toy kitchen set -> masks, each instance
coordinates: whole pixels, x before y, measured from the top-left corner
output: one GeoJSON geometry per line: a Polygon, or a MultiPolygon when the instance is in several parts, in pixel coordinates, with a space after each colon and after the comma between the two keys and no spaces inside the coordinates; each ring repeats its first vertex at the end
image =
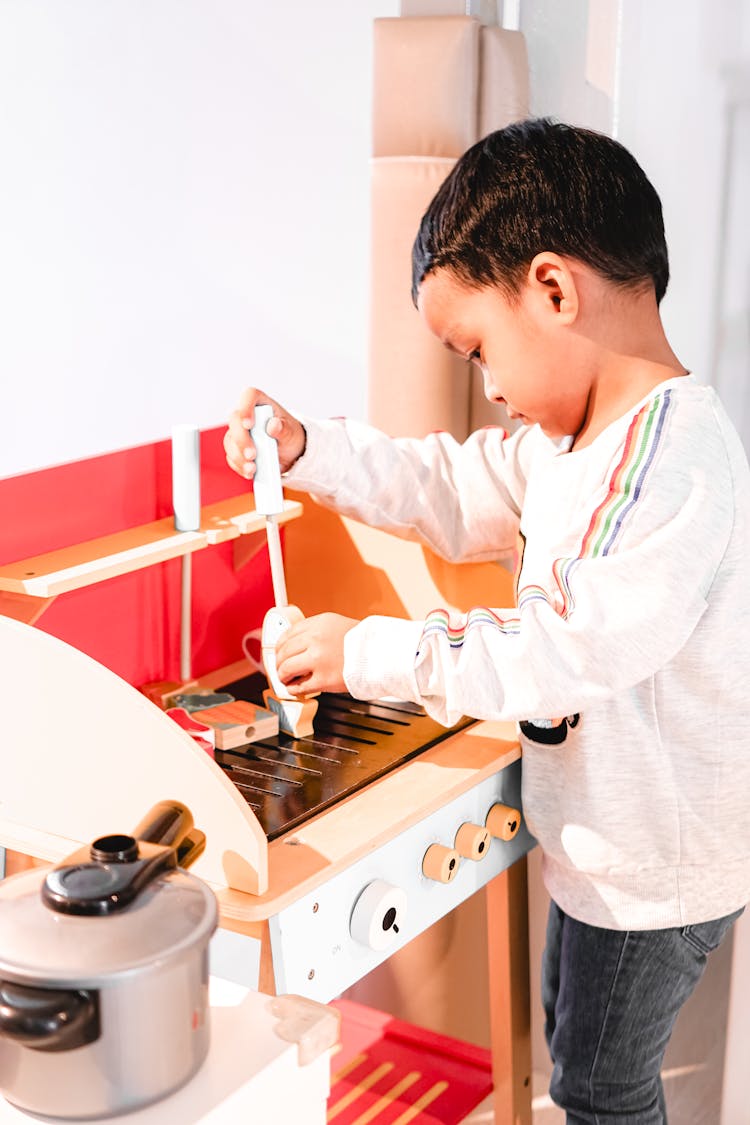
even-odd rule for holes
{"type": "MultiPolygon", "coordinates": [[[[492,977],[493,1069],[497,1089],[520,1098],[528,1075],[525,875],[522,859],[532,844],[520,811],[520,753],[511,724],[463,722],[443,729],[414,704],[391,700],[361,702],[344,695],[323,693],[302,716],[286,713],[293,701],[269,697],[265,679],[252,659],[151,692],[151,699],[85,654],[28,623],[36,607],[67,591],[178,555],[183,561],[183,605],[189,610],[191,553],[215,542],[254,534],[262,542],[265,528],[277,604],[268,611],[261,639],[266,671],[283,696],[271,659],[278,614],[288,614],[285,580],[307,605],[299,578],[329,572],[325,559],[305,565],[305,552],[348,538],[348,580],[362,590],[381,551],[399,583],[429,584],[421,549],[283,496],[276,460],[268,486],[256,481],[254,498],[236,498],[187,518],[187,531],[170,520],[1,568],[0,664],[8,701],[0,799],[0,846],[58,864],[88,841],[127,831],[148,807],[166,799],[184,804],[205,836],[190,867],[215,892],[220,918],[211,970],[256,991],[280,997],[290,994],[326,1004],[480,889],[487,888],[492,977]],[[301,518],[299,574],[290,543],[285,575],[278,524],[301,518]],[[210,722],[222,709],[244,706],[247,712],[228,722],[210,722]]],[[[175,522],[185,526],[179,483],[191,475],[175,461],[175,522]]]]}

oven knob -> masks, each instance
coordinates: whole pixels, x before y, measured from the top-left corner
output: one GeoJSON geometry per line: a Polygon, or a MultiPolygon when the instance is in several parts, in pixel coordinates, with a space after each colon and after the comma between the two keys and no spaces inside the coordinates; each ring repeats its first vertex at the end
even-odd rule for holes
{"type": "Polygon", "coordinates": [[[491,835],[487,827],[468,822],[460,825],[455,837],[454,846],[459,855],[467,859],[478,861],[485,858],[490,849],[491,835]]]}
{"type": "Polygon", "coordinates": [[[355,902],[350,921],[350,934],[354,940],[374,950],[382,950],[397,941],[403,921],[406,915],[407,899],[406,893],[400,888],[380,879],[376,879],[365,887],[355,902]]]}
{"type": "Polygon", "coordinates": [[[423,857],[422,864],[422,872],[428,878],[443,883],[450,883],[458,872],[460,861],[459,853],[455,849],[436,843],[429,846],[423,857]]]}
{"type": "Polygon", "coordinates": [[[516,835],[521,823],[521,813],[517,809],[498,803],[490,808],[486,818],[486,826],[493,837],[506,841],[510,840],[516,835]]]}

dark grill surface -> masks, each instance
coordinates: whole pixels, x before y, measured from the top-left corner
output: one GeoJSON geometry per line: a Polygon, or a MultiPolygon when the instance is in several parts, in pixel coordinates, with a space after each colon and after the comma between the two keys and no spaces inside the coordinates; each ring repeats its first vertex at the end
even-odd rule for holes
{"type": "MultiPolygon", "coordinates": [[[[319,698],[313,736],[298,739],[284,734],[226,751],[216,750],[215,759],[248,802],[269,839],[277,837],[472,722],[466,718],[451,728],[444,728],[412,703],[371,703],[355,700],[345,694],[323,694],[319,698]]],[[[237,698],[261,705],[265,680],[258,674],[228,684],[223,688],[237,698]]]]}

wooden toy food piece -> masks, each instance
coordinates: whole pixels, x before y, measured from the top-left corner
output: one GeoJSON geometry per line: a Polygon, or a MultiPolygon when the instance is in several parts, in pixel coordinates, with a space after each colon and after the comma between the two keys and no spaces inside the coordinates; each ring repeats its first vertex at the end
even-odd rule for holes
{"type": "Polygon", "coordinates": [[[316,698],[300,697],[296,699],[284,698],[278,698],[270,689],[266,689],[263,694],[263,699],[267,708],[275,713],[278,718],[279,729],[298,738],[307,737],[313,734],[313,719],[317,711],[318,703],[316,698]]]}
{"type": "Polygon", "coordinates": [[[241,745],[277,735],[279,728],[279,718],[269,709],[262,708],[243,700],[235,700],[230,703],[192,712],[192,718],[213,728],[217,749],[228,750],[241,745]]]}

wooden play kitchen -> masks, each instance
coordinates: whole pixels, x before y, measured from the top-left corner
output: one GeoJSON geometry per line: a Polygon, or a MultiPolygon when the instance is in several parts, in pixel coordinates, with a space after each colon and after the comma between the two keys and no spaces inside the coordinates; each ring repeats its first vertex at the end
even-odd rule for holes
{"type": "MultiPolygon", "coordinates": [[[[5,714],[6,748],[0,804],[0,845],[56,863],[82,843],[112,830],[127,831],[144,807],[168,798],[185,803],[206,834],[206,850],[191,869],[217,893],[222,931],[231,933],[235,951],[260,991],[330,1001],[479,889],[487,898],[494,1094],[497,1122],[530,1122],[530,1066],[525,852],[534,844],[520,817],[520,752],[512,723],[465,723],[446,731],[410,703],[363,703],[341,696],[320,696],[312,736],[283,734],[211,756],[146,696],[77,650],[28,624],[54,595],[183,552],[208,548],[211,536],[238,537],[264,527],[251,502],[236,499],[203,511],[198,531],[176,533],[171,521],[1,568],[0,589],[10,596],[0,620],[0,662],[8,701],[5,714]]],[[[346,606],[349,612],[415,612],[406,588],[435,601],[448,573],[419,549],[309,505],[294,540],[287,530],[287,577],[291,594],[309,612],[346,606]],[[336,570],[335,559],[345,560],[345,580],[336,570]]],[[[244,660],[180,687],[193,692],[222,690],[257,702],[264,683],[252,665],[244,660]]],[[[469,566],[449,581],[481,584],[483,574],[469,566]]],[[[300,501],[284,499],[283,520],[303,515],[300,501]]]]}

